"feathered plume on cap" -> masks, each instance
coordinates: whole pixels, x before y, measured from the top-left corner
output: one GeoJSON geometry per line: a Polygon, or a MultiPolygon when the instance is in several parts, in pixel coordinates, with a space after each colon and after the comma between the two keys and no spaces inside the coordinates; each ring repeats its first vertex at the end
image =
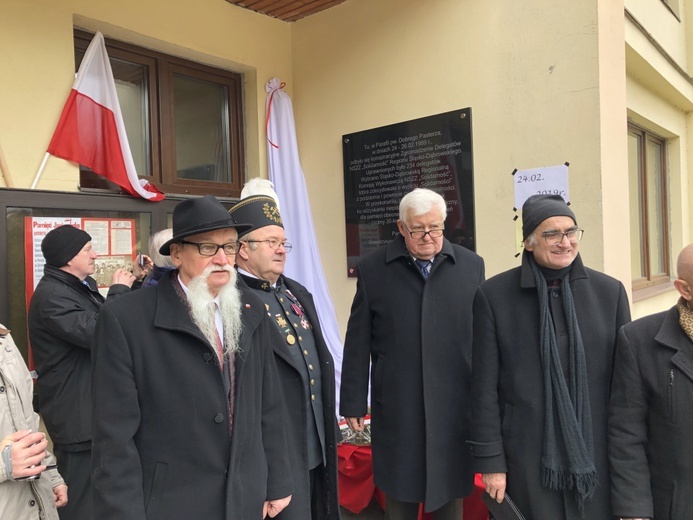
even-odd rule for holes
{"type": "Polygon", "coordinates": [[[278,196],[273,188],[273,183],[269,180],[258,177],[255,177],[246,182],[240,196],[241,199],[257,195],[265,195],[272,198],[276,201],[277,210],[280,211],[280,206],[278,196]]]}

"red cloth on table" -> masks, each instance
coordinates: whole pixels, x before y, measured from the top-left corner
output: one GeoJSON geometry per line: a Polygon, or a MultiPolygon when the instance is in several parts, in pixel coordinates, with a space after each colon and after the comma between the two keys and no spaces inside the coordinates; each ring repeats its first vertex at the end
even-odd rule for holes
{"type": "MultiPolygon", "coordinates": [[[[374,486],[372,468],[372,455],[371,446],[365,445],[360,446],[348,444],[338,444],[339,499],[340,505],[352,512],[357,514],[364,510],[374,497],[383,509],[385,508],[385,496],[383,492],[374,486]]],[[[481,498],[485,488],[479,475],[475,475],[475,488],[473,494],[464,500],[464,507],[463,520],[488,520],[488,511],[481,498]]],[[[419,520],[432,520],[432,514],[423,512],[423,506],[420,505],[419,520]]]]}

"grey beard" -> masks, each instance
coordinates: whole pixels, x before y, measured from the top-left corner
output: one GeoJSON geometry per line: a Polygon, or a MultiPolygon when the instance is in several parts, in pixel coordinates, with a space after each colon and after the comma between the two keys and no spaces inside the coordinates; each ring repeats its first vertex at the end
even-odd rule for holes
{"type": "MultiPolygon", "coordinates": [[[[210,274],[215,270],[215,266],[210,265],[203,273],[191,280],[188,286],[188,299],[192,320],[216,350],[217,338],[217,331],[215,319],[215,304],[213,296],[210,294],[207,280],[210,274]]],[[[225,356],[239,351],[239,341],[242,330],[241,307],[241,294],[236,285],[236,270],[229,265],[222,268],[230,273],[230,281],[220,289],[218,295],[224,333],[224,340],[223,351],[225,356]]]]}

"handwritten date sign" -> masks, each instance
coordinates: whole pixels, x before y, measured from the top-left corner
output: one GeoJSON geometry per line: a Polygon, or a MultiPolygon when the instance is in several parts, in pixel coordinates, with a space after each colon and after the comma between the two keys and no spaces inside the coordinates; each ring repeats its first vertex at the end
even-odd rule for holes
{"type": "Polygon", "coordinates": [[[514,207],[519,210],[527,199],[531,196],[537,194],[555,194],[559,195],[569,202],[568,177],[568,165],[562,165],[522,170],[517,170],[514,175],[515,198],[514,207]]]}

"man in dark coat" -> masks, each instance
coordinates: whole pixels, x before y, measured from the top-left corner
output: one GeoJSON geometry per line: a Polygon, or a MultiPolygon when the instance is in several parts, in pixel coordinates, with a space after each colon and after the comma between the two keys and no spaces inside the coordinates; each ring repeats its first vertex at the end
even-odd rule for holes
{"type": "Polygon", "coordinates": [[[419,503],[424,503],[426,511],[433,511],[435,520],[461,518],[461,499],[473,491],[473,479],[470,458],[464,446],[468,433],[468,425],[473,295],[484,278],[484,261],[471,251],[451,243],[443,237],[446,208],[444,199],[430,189],[414,189],[400,201],[398,226],[400,233],[391,243],[362,258],[358,265],[358,281],[347,329],[342,371],[340,409],[352,430],[363,430],[367,406],[370,363],[371,367],[371,424],[374,482],[386,493],[388,517],[393,520],[417,518],[419,503]]]}
{"type": "MultiPolygon", "coordinates": [[[[29,336],[38,377],[37,384],[40,411],[53,444],[59,470],[69,488],[70,501],[59,513],[61,520],[93,518],[90,472],[91,446],[91,345],[98,315],[105,300],[98,290],[96,282],[90,275],[94,274],[96,254],[91,245],[91,235],[70,225],[64,225],[51,230],[43,239],[41,246],[45,262],[44,273],[31,299],[28,315],[29,336]]],[[[113,275],[107,298],[111,300],[130,291],[136,277],[132,273],[119,269],[113,275]]]]}
{"type": "Polygon", "coordinates": [[[164,276],[154,288],[138,291],[104,307],[98,320],[93,365],[93,471],[95,518],[102,520],[187,520],[191,519],[228,520],[259,520],[267,514],[272,518],[289,503],[292,489],[283,421],[284,414],[276,368],[272,356],[269,333],[270,322],[261,303],[243,284],[237,285],[233,259],[238,249],[237,231],[248,227],[237,224],[213,196],[185,200],[176,206],[173,217],[173,237],[160,248],[161,254],[169,254],[177,268],[164,276]]]}
{"type": "Polygon", "coordinates": [[[283,520],[322,520],[339,519],[339,506],[337,494],[337,445],[339,435],[335,411],[335,385],[333,360],[323,337],[312,295],[299,283],[283,275],[286,256],[292,247],[286,240],[281,216],[276,201],[271,196],[257,195],[244,198],[228,211],[235,219],[253,225],[251,230],[240,234],[241,246],[236,260],[239,274],[244,281],[263,302],[268,315],[273,323],[273,350],[282,387],[286,411],[285,423],[288,437],[292,479],[295,487],[291,502],[277,517],[283,520]]]}
{"type": "Polygon", "coordinates": [[[470,447],[475,458],[475,470],[481,474],[490,496],[501,502],[506,490],[527,519],[537,520],[611,519],[608,462],[606,444],[608,404],[614,350],[618,329],[629,320],[629,307],[625,290],[619,281],[584,266],[578,253],[578,244],[582,235],[572,211],[560,196],[531,196],[522,207],[524,248],[521,266],[495,276],[482,284],[474,300],[474,323],[472,431],[470,447]]]}
{"type": "Polygon", "coordinates": [[[619,334],[615,363],[609,422],[609,452],[611,467],[612,502],[614,514],[624,519],[693,519],[693,415],[689,412],[693,397],[693,244],[689,244],[679,255],[677,265],[678,279],[673,283],[680,295],[678,303],[667,311],[642,318],[623,327],[619,334]]]}

